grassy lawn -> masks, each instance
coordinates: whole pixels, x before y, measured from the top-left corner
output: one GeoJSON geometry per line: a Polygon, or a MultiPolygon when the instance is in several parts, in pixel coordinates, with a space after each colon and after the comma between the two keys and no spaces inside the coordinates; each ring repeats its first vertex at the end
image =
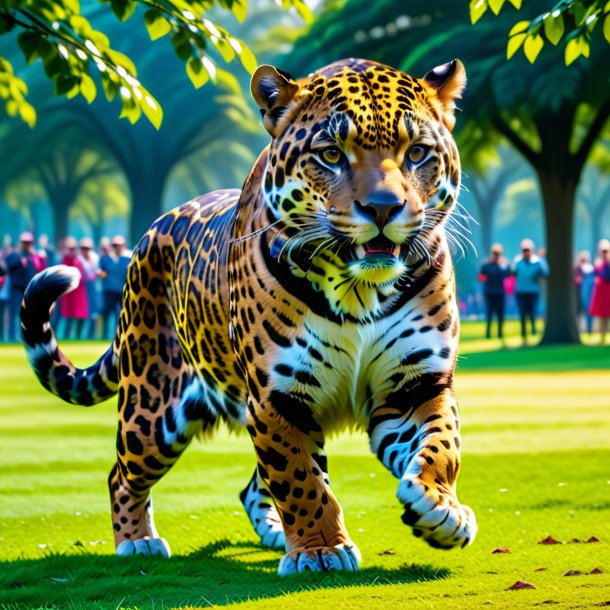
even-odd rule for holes
{"type": "MultiPolygon", "coordinates": [[[[463,466],[459,481],[460,498],[476,511],[480,529],[475,545],[463,551],[435,551],[413,537],[400,520],[401,511],[395,496],[397,483],[369,453],[364,434],[345,435],[328,442],[329,464],[333,487],[345,511],[347,527],[364,555],[360,572],[353,574],[308,574],[281,579],[275,574],[281,553],[260,548],[236,496],[250,477],[255,462],[248,438],[222,435],[210,444],[195,442],[177,465],[155,488],[155,510],[158,529],[170,542],[174,555],[170,561],[114,557],[106,482],[113,461],[116,417],[113,401],[90,409],[66,406],[38,386],[19,347],[0,346],[0,608],[154,608],[226,606],[244,608],[503,608],[592,608],[610,605],[610,347],[516,348],[519,340],[510,337],[505,351],[496,340],[483,341],[481,324],[465,324],[457,380],[463,423],[463,466]],[[518,580],[534,584],[535,590],[506,590],[518,580]],[[550,535],[566,545],[538,545],[538,541],[550,535]],[[511,554],[492,554],[496,547],[508,548],[511,554]],[[593,535],[601,542],[584,543],[593,535]],[[563,576],[572,569],[581,575],[563,576]],[[598,567],[602,574],[586,574],[598,567]]],[[[78,364],[90,364],[103,349],[103,344],[71,344],[64,349],[78,364]]]]}

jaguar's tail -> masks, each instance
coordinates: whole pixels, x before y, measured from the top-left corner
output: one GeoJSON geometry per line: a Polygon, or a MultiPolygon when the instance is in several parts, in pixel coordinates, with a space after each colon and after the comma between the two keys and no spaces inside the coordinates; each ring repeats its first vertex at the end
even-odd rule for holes
{"type": "Polygon", "coordinates": [[[28,360],[41,384],[52,393],[69,403],[90,406],[100,402],[116,394],[118,390],[118,356],[112,344],[93,366],[83,369],[76,368],[64,355],[58,347],[57,340],[50,323],[50,310],[59,297],[75,289],[80,282],[80,273],[76,268],[63,265],[58,265],[44,270],[35,276],[29,284],[25,292],[21,309],[21,322],[23,339],[28,360]]]}

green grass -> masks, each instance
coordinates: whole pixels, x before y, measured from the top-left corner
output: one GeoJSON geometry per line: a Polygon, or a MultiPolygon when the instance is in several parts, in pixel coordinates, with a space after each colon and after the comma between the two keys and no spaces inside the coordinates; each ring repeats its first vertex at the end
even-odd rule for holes
{"type": "MultiPolygon", "coordinates": [[[[457,382],[463,421],[463,465],[458,487],[461,500],[475,509],[480,531],[474,546],[461,551],[437,552],[412,536],[402,523],[395,495],[397,483],[369,453],[364,434],[343,435],[329,442],[329,465],[334,490],[344,509],[347,527],[363,554],[361,571],[354,574],[308,574],[282,579],[275,574],[281,553],[260,548],[237,499],[255,464],[248,438],[221,434],[212,443],[194,443],[172,471],[155,487],[155,511],[158,530],[169,539],[174,555],[170,561],[141,558],[117,559],[113,554],[106,476],[113,462],[116,414],[112,401],[91,409],[66,406],[37,386],[19,347],[0,347],[0,608],[153,608],[231,606],[242,608],[499,608],[596,608],[610,599],[610,348],[590,347],[528,348],[499,351],[496,341],[480,341],[481,325],[465,324],[457,382]],[[549,534],[562,541],[598,537],[602,542],[543,546],[536,543],[549,534]],[[536,590],[506,591],[517,579],[534,583],[536,590]],[[569,569],[588,572],[597,567],[603,574],[562,577],[569,569]],[[494,547],[507,547],[512,554],[491,554],[494,547]]],[[[78,364],[90,363],[102,351],[102,344],[70,344],[64,349],[78,364]]]]}

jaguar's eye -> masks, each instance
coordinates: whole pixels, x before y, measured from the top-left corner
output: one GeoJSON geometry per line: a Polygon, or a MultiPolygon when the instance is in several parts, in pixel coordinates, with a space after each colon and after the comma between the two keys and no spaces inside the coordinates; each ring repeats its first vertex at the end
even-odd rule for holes
{"type": "Polygon", "coordinates": [[[329,165],[334,165],[338,164],[341,160],[343,156],[342,152],[339,148],[335,147],[330,147],[321,151],[319,154],[320,159],[324,162],[329,165]]]}
{"type": "Polygon", "coordinates": [[[407,152],[407,157],[410,163],[417,164],[421,163],[425,160],[428,153],[428,149],[421,146],[416,145],[411,147],[407,152]]]}

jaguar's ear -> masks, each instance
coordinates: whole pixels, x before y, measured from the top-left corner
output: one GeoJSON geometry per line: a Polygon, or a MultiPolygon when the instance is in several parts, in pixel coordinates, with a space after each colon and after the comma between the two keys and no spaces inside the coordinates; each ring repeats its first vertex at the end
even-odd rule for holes
{"type": "Polygon", "coordinates": [[[456,120],[454,114],[455,106],[456,108],[455,100],[461,98],[461,96],[466,84],[466,74],[464,66],[460,60],[456,59],[448,63],[436,67],[427,73],[421,80],[425,85],[433,101],[438,103],[443,122],[451,132],[454,128],[456,120]]]}
{"type": "Polygon", "coordinates": [[[261,65],[255,71],[251,80],[251,93],[260,108],[264,126],[274,138],[280,133],[279,125],[282,118],[286,113],[299,90],[299,86],[291,76],[270,65],[261,65]]]}

